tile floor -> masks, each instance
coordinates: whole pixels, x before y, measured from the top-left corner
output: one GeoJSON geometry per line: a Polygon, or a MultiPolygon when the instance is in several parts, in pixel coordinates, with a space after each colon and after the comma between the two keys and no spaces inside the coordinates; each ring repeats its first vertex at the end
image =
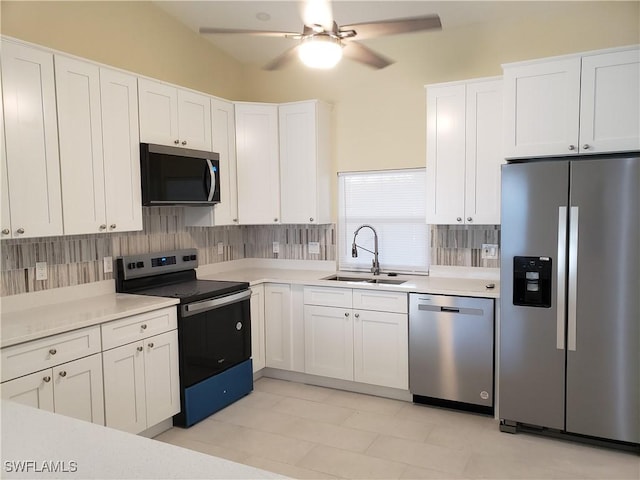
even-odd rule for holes
{"type": "Polygon", "coordinates": [[[522,433],[512,435],[499,432],[497,422],[489,417],[417,405],[409,403],[262,377],[257,381],[251,394],[189,429],[172,428],[155,439],[299,479],[332,478],[371,479],[640,479],[640,455],[594,447],[522,433]]]}

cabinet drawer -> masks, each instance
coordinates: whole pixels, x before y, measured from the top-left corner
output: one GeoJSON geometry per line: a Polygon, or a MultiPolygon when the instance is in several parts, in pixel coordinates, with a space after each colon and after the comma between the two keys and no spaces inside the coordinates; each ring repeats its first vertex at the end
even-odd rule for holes
{"type": "Polygon", "coordinates": [[[140,340],[157,334],[166,332],[177,328],[177,310],[175,306],[162,309],[113,321],[102,325],[102,340],[103,350],[107,350],[122,345],[140,340]]]}
{"type": "Polygon", "coordinates": [[[319,287],[304,287],[304,305],[314,305],[338,307],[351,308],[352,306],[352,290],[347,288],[319,287]]]}
{"type": "Polygon", "coordinates": [[[48,368],[76,359],[100,352],[101,348],[100,341],[100,327],[95,326],[57,335],[26,343],[5,348],[1,350],[2,367],[2,381],[6,381],[17,377],[48,368]]]}
{"type": "Polygon", "coordinates": [[[363,290],[353,290],[353,308],[358,309],[402,313],[408,313],[408,298],[406,293],[399,293],[383,291],[363,290]]]}

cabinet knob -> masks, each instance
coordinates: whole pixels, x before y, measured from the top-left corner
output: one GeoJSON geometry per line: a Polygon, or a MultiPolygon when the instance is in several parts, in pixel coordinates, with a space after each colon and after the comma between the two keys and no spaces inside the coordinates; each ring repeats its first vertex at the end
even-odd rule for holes
{"type": "Polygon", "coordinates": [[[180,143],[184,146],[186,146],[187,145],[187,141],[183,141],[180,143]]]}
{"type": "Polygon", "coordinates": [[[360,317],[359,313],[356,313],[354,314],[355,318],[359,318],[360,317]]]}
{"type": "Polygon", "coordinates": [[[573,145],[569,145],[568,149],[571,151],[575,150],[575,146],[573,145]]]}
{"type": "Polygon", "coordinates": [[[63,370],[64,371],[60,371],[59,374],[62,377],[66,377],[67,373],[67,372],[63,370]]]}
{"type": "Polygon", "coordinates": [[[149,348],[153,348],[154,347],[154,343],[152,342],[151,341],[148,345],[149,348]]]}
{"type": "Polygon", "coordinates": [[[349,313],[347,312],[346,311],[344,315],[346,316],[344,317],[349,317],[349,313]]]}
{"type": "Polygon", "coordinates": [[[472,221],[472,217],[467,217],[467,221],[470,222],[472,221]]]}
{"type": "Polygon", "coordinates": [[[106,230],[107,227],[106,224],[102,224],[99,226],[99,230],[106,230]]]}
{"type": "Polygon", "coordinates": [[[25,232],[24,228],[19,228],[15,231],[19,234],[24,234],[25,232]]]}
{"type": "Polygon", "coordinates": [[[174,140],[174,144],[176,144],[176,145],[180,143],[179,139],[175,139],[177,140],[174,140]]]}
{"type": "Polygon", "coordinates": [[[142,324],[141,327],[141,329],[145,330],[147,327],[147,325],[146,324],[142,324]]]}
{"type": "Polygon", "coordinates": [[[45,383],[49,383],[51,381],[51,377],[49,376],[45,376],[44,378],[43,376],[43,380],[45,383]]]}
{"type": "Polygon", "coordinates": [[[278,222],[278,218],[274,218],[274,222],[278,222]]]}
{"type": "Polygon", "coordinates": [[[138,346],[137,349],[138,352],[142,352],[143,351],[143,347],[142,346],[138,346]]]}
{"type": "Polygon", "coordinates": [[[111,230],[116,229],[117,225],[115,224],[111,224],[110,227],[111,230]]]}
{"type": "Polygon", "coordinates": [[[54,348],[53,348],[49,350],[49,354],[51,355],[55,355],[57,352],[58,351],[54,348]]]}
{"type": "Polygon", "coordinates": [[[233,219],[232,220],[232,221],[237,223],[239,221],[237,220],[239,219],[235,218],[233,219]]]}
{"type": "Polygon", "coordinates": [[[457,217],[456,219],[459,223],[460,221],[461,223],[462,219],[461,217],[457,217]]]}
{"type": "Polygon", "coordinates": [[[313,216],[312,218],[311,216],[309,219],[310,222],[313,222],[314,220],[313,216]]]}
{"type": "Polygon", "coordinates": [[[10,234],[10,230],[8,228],[4,228],[3,230],[2,228],[2,234],[5,235],[6,235],[10,234]]]}
{"type": "Polygon", "coordinates": [[[590,149],[590,145],[588,144],[584,144],[582,147],[583,150],[587,150],[590,149]]]}

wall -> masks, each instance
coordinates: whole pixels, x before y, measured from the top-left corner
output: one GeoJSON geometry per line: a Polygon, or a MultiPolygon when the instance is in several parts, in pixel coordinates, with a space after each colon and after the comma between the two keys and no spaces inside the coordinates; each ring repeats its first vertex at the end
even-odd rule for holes
{"type": "Polygon", "coordinates": [[[3,1],[0,22],[2,34],[56,49],[133,72],[229,99],[241,99],[244,91],[242,69],[238,62],[214,47],[199,35],[181,24],[150,2],[136,1],[3,1]]]}

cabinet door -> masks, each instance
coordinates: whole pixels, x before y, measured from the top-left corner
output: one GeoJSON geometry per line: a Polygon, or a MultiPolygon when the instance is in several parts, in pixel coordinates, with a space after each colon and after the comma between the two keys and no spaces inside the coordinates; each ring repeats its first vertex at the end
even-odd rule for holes
{"type": "Polygon", "coordinates": [[[220,161],[221,202],[214,207],[215,225],[238,225],[237,171],[236,156],[235,121],[234,104],[217,99],[211,99],[212,117],[212,129],[213,151],[219,153],[220,161]]]}
{"type": "Polygon", "coordinates": [[[98,424],[104,425],[104,399],[103,390],[102,357],[100,353],[57,366],[52,369],[52,374],[54,385],[54,411],[63,415],[76,418],[98,424]]]}
{"type": "Polygon", "coordinates": [[[3,102],[1,96],[1,77],[0,80],[0,141],[2,144],[0,147],[0,203],[0,238],[11,238],[11,227],[9,195],[9,189],[7,173],[6,158],[6,148],[4,124],[3,102]]]}
{"type": "Polygon", "coordinates": [[[317,180],[317,139],[316,102],[305,102],[279,106],[280,171],[281,219],[283,223],[294,224],[317,223],[317,205],[318,201],[317,180]]]}
{"type": "Polygon", "coordinates": [[[13,401],[18,403],[53,412],[54,408],[52,370],[47,369],[9,381],[0,384],[1,398],[13,401]]]}
{"type": "Polygon", "coordinates": [[[408,318],[407,314],[381,312],[361,310],[354,310],[354,381],[408,390],[408,318]]]}
{"type": "Polygon", "coordinates": [[[198,94],[194,92],[178,89],[178,126],[180,145],[186,148],[208,151],[212,151],[211,111],[210,98],[204,95],[198,94]]]}
{"type": "Polygon", "coordinates": [[[574,154],[578,152],[578,130],[580,99],[580,57],[554,60],[533,64],[508,66],[504,68],[505,136],[504,150],[506,158],[531,157],[574,154]]]}
{"type": "Polygon", "coordinates": [[[240,224],[270,224],[279,223],[280,211],[280,189],[278,131],[278,109],[277,105],[257,104],[236,104],[237,179],[238,183],[238,216],[240,224]]]}
{"type": "Polygon", "coordinates": [[[178,370],[178,339],[177,330],[175,330],[144,340],[145,358],[144,372],[146,397],[146,415],[147,429],[178,413],[180,409],[179,375],[178,370]]]}
{"type": "Polygon", "coordinates": [[[354,368],[353,361],[354,357],[352,310],[334,307],[304,305],[305,363],[305,373],[347,380],[354,380],[354,368]]]}
{"type": "Polygon", "coordinates": [[[502,90],[502,80],[471,83],[466,86],[466,140],[465,185],[465,223],[472,224],[494,225],[500,223],[500,166],[504,163],[502,122],[503,113],[502,90]]]}
{"type": "Polygon", "coordinates": [[[136,342],[103,352],[105,411],[106,426],[132,433],[139,433],[147,428],[146,419],[146,401],[144,375],[144,350],[142,342],[136,342]]]}
{"type": "Polygon", "coordinates": [[[37,237],[63,234],[59,159],[53,58],[52,54],[2,39],[2,78],[8,178],[11,210],[11,225],[13,237],[37,237]]]}
{"type": "Polygon", "coordinates": [[[65,234],[76,234],[106,232],[106,219],[102,141],[100,88],[100,80],[99,69],[96,65],[62,56],[55,55],[55,65],[62,190],[63,194],[64,228],[65,234]]]}
{"type": "Polygon", "coordinates": [[[125,231],[142,230],[142,206],[141,195],[137,81],[136,77],[109,69],[100,68],[100,85],[102,104],[102,124],[106,205],[108,231],[125,231]]]}
{"type": "Polygon", "coordinates": [[[464,224],[464,186],[465,156],[465,84],[427,87],[427,163],[426,167],[427,185],[427,224],[464,224]]]}
{"type": "Polygon", "coordinates": [[[580,149],[582,153],[599,153],[617,151],[640,151],[640,50],[633,50],[583,57],[582,64],[580,122],[580,149]]]}
{"type": "Polygon", "coordinates": [[[177,89],[171,86],[145,79],[139,78],[138,83],[140,138],[140,142],[175,146],[179,144],[178,117],[178,100],[177,89]]]}
{"type": "Polygon", "coordinates": [[[266,365],[268,367],[291,370],[293,366],[293,356],[291,304],[291,292],[290,285],[280,284],[267,284],[265,287],[265,343],[266,365]]]}
{"type": "Polygon", "coordinates": [[[252,339],[251,346],[252,350],[253,372],[257,372],[266,366],[265,346],[264,295],[264,286],[260,285],[251,288],[252,293],[250,302],[251,318],[251,333],[252,339]]]}

